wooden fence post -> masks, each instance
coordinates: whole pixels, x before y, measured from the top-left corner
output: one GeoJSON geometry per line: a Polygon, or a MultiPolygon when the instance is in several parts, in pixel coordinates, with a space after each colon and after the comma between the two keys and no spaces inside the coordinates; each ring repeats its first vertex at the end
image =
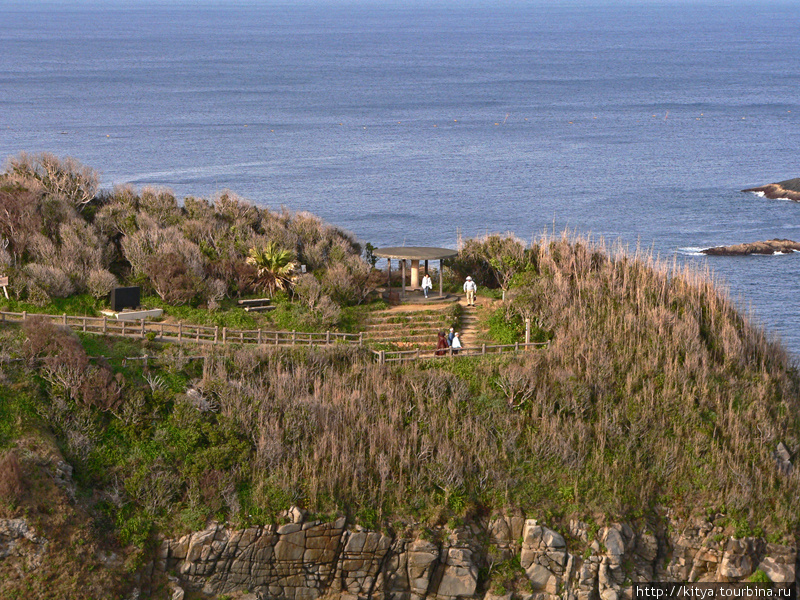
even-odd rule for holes
{"type": "Polygon", "coordinates": [[[124,337],[126,334],[125,330],[126,324],[126,323],[124,320],[120,323],[122,323],[122,328],[121,335],[124,337]]]}
{"type": "Polygon", "coordinates": [[[326,345],[330,344],[330,330],[326,331],[326,345]]]}
{"type": "Polygon", "coordinates": [[[296,330],[292,330],[291,344],[294,345],[295,345],[296,339],[296,330]]]}
{"type": "Polygon", "coordinates": [[[63,325],[66,326],[67,326],[67,314],[65,313],[62,315],[63,319],[63,325]]]}
{"type": "Polygon", "coordinates": [[[258,330],[258,334],[257,341],[258,345],[261,345],[262,343],[262,330],[260,327],[258,330]]]}
{"type": "Polygon", "coordinates": [[[214,332],[214,344],[217,344],[218,342],[219,325],[215,325],[214,332]]]}
{"type": "Polygon", "coordinates": [[[23,311],[22,315],[22,319],[24,322],[27,318],[27,311],[23,311]]]}
{"type": "Polygon", "coordinates": [[[525,343],[528,344],[530,343],[531,326],[531,322],[530,317],[526,317],[525,322],[525,343]]]}
{"type": "Polygon", "coordinates": [[[363,331],[361,332],[359,332],[359,346],[363,346],[363,331]]]}
{"type": "Polygon", "coordinates": [[[82,325],[83,332],[86,332],[87,328],[87,324],[86,326],[87,321],[85,315],[83,318],[83,327],[82,325]]]}
{"type": "Polygon", "coordinates": [[[181,342],[182,340],[182,321],[179,321],[178,326],[178,341],[181,342]]]}
{"type": "MultiPolygon", "coordinates": [[[[143,318],[141,321],[141,335],[142,339],[144,339],[146,331],[146,326],[145,321],[143,318]]],[[[146,358],[145,361],[146,363],[146,358]]]]}
{"type": "Polygon", "coordinates": [[[482,344],[481,354],[484,355],[486,354],[486,345],[487,344],[483,343],[482,344]]]}
{"type": "Polygon", "coordinates": [[[383,365],[384,363],[385,365],[385,350],[380,350],[379,353],[379,364],[383,365]]]}
{"type": "Polygon", "coordinates": [[[515,352],[518,352],[519,350],[519,342],[515,342],[515,352]]]}
{"type": "Polygon", "coordinates": [[[223,345],[227,343],[227,328],[225,325],[223,328],[222,341],[223,345]]]}
{"type": "Polygon", "coordinates": [[[102,331],[104,335],[107,333],[107,316],[104,315],[103,318],[103,327],[102,331]]]}

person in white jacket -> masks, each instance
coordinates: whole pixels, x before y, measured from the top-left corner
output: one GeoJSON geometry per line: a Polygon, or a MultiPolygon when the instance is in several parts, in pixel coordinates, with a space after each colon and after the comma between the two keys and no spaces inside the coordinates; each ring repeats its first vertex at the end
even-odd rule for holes
{"type": "Polygon", "coordinates": [[[424,277],[423,277],[421,285],[425,298],[428,298],[428,294],[432,287],[432,281],[428,273],[425,273],[424,277]]]}
{"type": "Polygon", "coordinates": [[[468,306],[475,306],[475,293],[477,289],[477,286],[470,276],[467,276],[464,284],[463,289],[466,294],[466,300],[468,306]]]}

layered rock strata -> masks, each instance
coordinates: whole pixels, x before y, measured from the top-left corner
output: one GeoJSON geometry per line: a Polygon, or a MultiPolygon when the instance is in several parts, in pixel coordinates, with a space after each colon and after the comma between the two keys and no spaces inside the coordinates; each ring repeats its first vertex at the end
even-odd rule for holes
{"type": "Polygon", "coordinates": [[[563,534],[533,520],[516,515],[495,514],[492,518],[459,527],[396,537],[358,527],[347,529],[344,517],[329,523],[315,521],[233,530],[217,524],[179,539],[164,541],[149,574],[154,583],[171,573],[179,585],[208,595],[247,593],[253,598],[303,600],[322,598],[407,600],[473,598],[498,598],[492,594],[492,574],[500,561],[519,569],[517,576],[525,585],[513,592],[518,600],[618,600],[631,597],[633,582],[672,581],[740,581],[760,570],[775,582],[795,581],[797,549],[769,543],[759,538],[732,538],[724,536],[721,528],[702,520],[691,524],[670,523],[663,534],[636,530],[624,523],[598,529],[578,521],[570,521],[563,534]]]}

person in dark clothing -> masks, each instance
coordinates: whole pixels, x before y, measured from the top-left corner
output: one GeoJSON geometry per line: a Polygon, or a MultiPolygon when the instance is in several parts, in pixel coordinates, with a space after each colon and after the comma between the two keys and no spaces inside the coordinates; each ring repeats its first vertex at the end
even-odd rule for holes
{"type": "Polygon", "coordinates": [[[437,347],[435,355],[440,356],[447,354],[448,344],[447,339],[444,331],[440,331],[438,334],[437,347]]]}

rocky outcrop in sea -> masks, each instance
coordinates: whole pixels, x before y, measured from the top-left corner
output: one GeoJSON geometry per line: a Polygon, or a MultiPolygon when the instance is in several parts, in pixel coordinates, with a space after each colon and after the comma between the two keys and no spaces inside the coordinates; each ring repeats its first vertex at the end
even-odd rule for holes
{"type": "Polygon", "coordinates": [[[751,192],[761,194],[770,199],[787,199],[795,201],[800,201],[800,177],[779,182],[742,190],[744,192],[751,192]]]}
{"type": "Polygon", "coordinates": [[[754,254],[769,255],[778,253],[785,254],[800,251],[800,242],[796,242],[788,239],[774,239],[770,240],[735,245],[714,247],[702,250],[703,254],[715,256],[741,256],[754,254]]]}

